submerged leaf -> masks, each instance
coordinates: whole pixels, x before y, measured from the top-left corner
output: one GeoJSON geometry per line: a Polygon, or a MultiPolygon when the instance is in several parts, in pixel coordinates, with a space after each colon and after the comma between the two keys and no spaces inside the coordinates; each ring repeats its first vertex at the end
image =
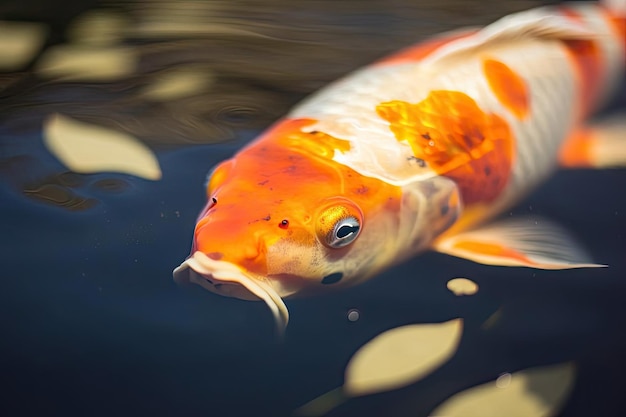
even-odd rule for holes
{"type": "Polygon", "coordinates": [[[64,164],[74,172],[83,173],[90,173],[104,171],[119,172],[135,175],[146,179],[157,180],[161,178],[161,171],[158,161],[152,151],[135,138],[124,133],[77,121],[55,113],[47,119],[44,126],[44,142],[50,151],[64,164]]]}
{"type": "Polygon", "coordinates": [[[462,333],[462,319],[455,319],[444,323],[420,324],[399,327],[388,331],[378,336],[360,349],[353,357],[347,367],[344,388],[347,394],[353,396],[362,395],[399,388],[414,382],[428,374],[450,358],[456,350],[462,333]]]}
{"type": "Polygon", "coordinates": [[[324,415],[347,399],[341,386],[320,396],[300,407],[294,411],[294,415],[300,417],[315,417],[324,415]]]}
{"type": "Polygon", "coordinates": [[[575,366],[571,363],[565,363],[551,366],[532,368],[511,374],[504,374],[495,381],[477,386],[452,396],[430,414],[431,417],[499,417],[503,416],[514,417],[547,417],[556,415],[568,397],[572,389],[575,376],[575,366]]]}

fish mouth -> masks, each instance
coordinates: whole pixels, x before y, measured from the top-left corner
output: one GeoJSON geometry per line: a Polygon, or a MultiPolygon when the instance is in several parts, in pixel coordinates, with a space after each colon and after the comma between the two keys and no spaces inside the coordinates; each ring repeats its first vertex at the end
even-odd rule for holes
{"type": "Polygon", "coordinates": [[[193,283],[217,294],[246,300],[263,301],[269,308],[273,316],[277,333],[282,336],[287,326],[289,318],[289,312],[283,300],[276,291],[264,277],[260,276],[256,277],[234,264],[224,261],[212,259],[202,252],[196,251],[178,267],[173,272],[174,281],[180,284],[193,283]]]}

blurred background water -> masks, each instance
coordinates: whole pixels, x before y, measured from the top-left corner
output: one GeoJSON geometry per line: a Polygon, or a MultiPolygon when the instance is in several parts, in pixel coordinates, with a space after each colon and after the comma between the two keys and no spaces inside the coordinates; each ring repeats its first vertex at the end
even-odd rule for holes
{"type": "MultiPolygon", "coordinates": [[[[360,346],[387,329],[410,323],[437,322],[463,316],[466,330],[453,360],[423,380],[402,389],[350,400],[329,413],[333,416],[425,416],[440,402],[461,390],[529,366],[574,361],[577,367],[576,385],[560,416],[621,416],[625,414],[626,282],[626,173],[622,171],[562,171],[511,212],[515,215],[539,214],[566,226],[588,247],[595,260],[611,267],[599,270],[541,271],[488,267],[437,254],[426,254],[361,286],[326,296],[288,301],[292,319],[284,343],[274,340],[271,316],[264,305],[216,296],[198,288],[178,288],[171,279],[171,272],[188,254],[195,218],[204,203],[204,180],[212,165],[228,157],[306,95],[338,77],[385,54],[441,31],[469,25],[483,25],[505,14],[556,1],[413,1],[409,0],[195,1],[83,1],[3,0],[0,9],[0,107],[0,225],[2,280],[0,287],[0,366],[2,415],[74,415],[289,416],[298,406],[342,384],[345,364],[360,346]],[[69,170],[44,145],[46,121],[56,112],[74,120],[132,135],[155,154],[163,174],[158,181],[112,172],[80,173],[69,170]],[[481,288],[475,296],[459,298],[446,289],[447,280],[458,276],[471,278],[481,288]],[[359,321],[347,320],[350,309],[359,309],[359,321]],[[496,318],[485,331],[484,322],[497,312],[496,318]]],[[[608,112],[626,108],[626,89],[622,88],[608,112]]]]}

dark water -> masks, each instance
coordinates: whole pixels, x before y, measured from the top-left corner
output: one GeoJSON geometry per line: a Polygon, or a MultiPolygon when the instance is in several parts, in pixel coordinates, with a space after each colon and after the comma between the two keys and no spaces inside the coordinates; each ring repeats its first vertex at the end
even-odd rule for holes
{"type": "MultiPolygon", "coordinates": [[[[575,388],[560,416],[618,416],[625,415],[626,329],[626,173],[622,171],[562,171],[515,209],[513,215],[540,214],[569,228],[589,249],[596,261],[611,265],[607,269],[555,271],[487,267],[438,254],[426,254],[355,288],[327,296],[289,301],[291,320],[285,342],[279,343],[273,337],[271,316],[263,304],[218,297],[201,289],[177,287],[170,273],[188,253],[195,218],[204,201],[203,184],[209,167],[228,156],[310,90],[389,49],[410,35],[410,2],[393,2],[393,6],[364,1],[361,13],[354,13],[354,2],[343,1],[340,6],[314,1],[303,11],[290,10],[273,1],[265,16],[298,15],[302,22],[341,29],[349,35],[310,29],[321,46],[343,38],[334,54],[365,33],[377,41],[370,52],[360,43],[361,52],[340,61],[335,54],[314,68],[302,55],[258,62],[266,45],[237,54],[236,39],[223,39],[229,64],[216,71],[222,79],[213,102],[208,95],[185,100],[186,119],[177,118],[176,106],[147,104],[133,96],[134,86],[144,81],[154,67],[202,61],[219,68],[219,61],[190,52],[184,60],[175,51],[196,51],[198,46],[171,41],[137,44],[142,51],[162,49],[162,54],[144,54],[140,74],[115,83],[93,84],[40,80],[31,66],[7,75],[0,117],[0,226],[2,278],[0,293],[0,366],[2,415],[67,415],[288,416],[296,407],[342,384],[345,364],[358,348],[383,331],[403,324],[443,321],[462,316],[466,325],[460,346],[451,361],[421,381],[403,389],[352,400],[332,411],[330,416],[426,416],[435,405],[461,390],[526,367],[572,361],[578,366],[575,388]],[[40,120],[52,111],[126,130],[153,146],[164,174],[157,182],[115,173],[80,174],[69,172],[42,145],[40,120]],[[446,289],[446,281],[459,275],[477,281],[481,290],[472,297],[456,297],[446,289]],[[499,320],[485,331],[482,323],[499,309],[499,320]],[[357,322],[348,321],[345,314],[354,307],[362,314],[357,322]],[[396,31],[385,35],[370,26],[371,21],[396,31]],[[290,62],[287,79],[282,64],[273,74],[270,63],[290,62]],[[227,69],[240,66],[243,60],[248,66],[235,75],[227,69]],[[306,75],[293,69],[299,65],[310,69],[306,75]]],[[[421,5],[432,14],[417,34],[468,23],[453,1],[447,6],[421,5]]],[[[247,8],[242,18],[261,21],[260,10],[247,8]]],[[[611,109],[626,108],[625,88],[611,109]]],[[[481,8],[471,8],[474,23],[482,23],[481,8]]],[[[8,17],[25,19],[14,2],[8,17]]],[[[532,2],[512,2],[511,9],[532,2]]],[[[484,8],[485,17],[500,12],[484,8]]]]}

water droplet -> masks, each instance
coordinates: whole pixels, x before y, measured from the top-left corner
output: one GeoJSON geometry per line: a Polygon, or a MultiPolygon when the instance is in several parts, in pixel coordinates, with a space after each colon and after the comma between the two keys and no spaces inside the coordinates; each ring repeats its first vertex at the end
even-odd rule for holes
{"type": "Polygon", "coordinates": [[[510,373],[503,373],[497,378],[496,382],[496,386],[499,388],[506,388],[510,385],[512,377],[510,373]]]}
{"type": "Polygon", "coordinates": [[[347,317],[349,321],[354,322],[358,321],[360,317],[360,312],[356,309],[352,309],[348,311],[347,317]]]}

